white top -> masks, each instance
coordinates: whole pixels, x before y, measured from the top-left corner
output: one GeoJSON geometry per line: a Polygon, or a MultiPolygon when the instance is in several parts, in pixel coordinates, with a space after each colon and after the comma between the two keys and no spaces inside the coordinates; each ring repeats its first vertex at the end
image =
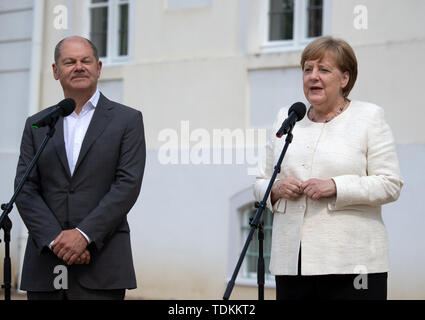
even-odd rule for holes
{"type": "MultiPolygon", "coordinates": [[[[401,178],[394,140],[390,129],[384,118],[384,113],[382,107],[366,102],[352,101],[347,109],[328,123],[314,123],[306,116],[294,126],[293,141],[289,146],[276,180],[292,177],[305,181],[311,178],[326,179],[332,178],[335,182],[338,196],[331,198],[326,198],[315,201],[303,195],[294,201],[279,199],[272,208],[269,196],[267,205],[274,212],[270,272],[275,275],[297,275],[299,246],[302,243],[301,274],[307,275],[368,273],[385,272],[389,271],[389,259],[387,233],[381,215],[381,205],[396,200],[399,196],[403,182],[401,178]]],[[[288,108],[282,108],[279,113],[267,147],[266,158],[260,166],[260,173],[254,185],[254,195],[257,200],[262,200],[276,163],[285,143],[285,136],[278,140],[274,135],[287,115],[288,108]]]]}

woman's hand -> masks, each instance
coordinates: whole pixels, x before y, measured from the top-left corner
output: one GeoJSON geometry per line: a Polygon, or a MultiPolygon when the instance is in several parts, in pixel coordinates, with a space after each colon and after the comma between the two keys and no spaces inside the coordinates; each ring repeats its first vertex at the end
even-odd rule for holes
{"type": "Polygon", "coordinates": [[[301,189],[302,181],[291,177],[289,177],[282,180],[276,181],[273,185],[271,192],[271,201],[273,205],[278,199],[283,198],[289,200],[295,200],[303,194],[301,189]]]}
{"type": "Polygon", "coordinates": [[[313,200],[318,200],[322,198],[327,198],[336,195],[336,187],[335,182],[331,179],[327,180],[315,179],[310,179],[302,183],[301,187],[302,193],[303,193],[313,200]]]}

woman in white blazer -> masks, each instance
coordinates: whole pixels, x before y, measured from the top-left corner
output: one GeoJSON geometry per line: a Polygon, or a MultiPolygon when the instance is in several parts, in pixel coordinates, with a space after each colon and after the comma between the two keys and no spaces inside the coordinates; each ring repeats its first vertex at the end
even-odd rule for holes
{"type": "MultiPolygon", "coordinates": [[[[394,140],[390,128],[384,118],[383,109],[375,104],[347,99],[357,77],[357,62],[353,49],[345,41],[328,37],[322,37],[311,42],[303,51],[301,61],[304,94],[311,105],[305,117],[295,125],[293,131],[294,139],[288,149],[279,174],[273,186],[267,205],[274,212],[270,271],[276,278],[276,299],[387,299],[387,274],[389,267],[388,240],[381,214],[381,206],[398,198],[403,184],[400,173],[394,140]]],[[[266,157],[255,183],[254,192],[256,199],[261,200],[264,195],[275,165],[285,143],[284,139],[277,139],[274,134],[288,114],[288,108],[283,108],[279,113],[267,148],[266,157]]]]}

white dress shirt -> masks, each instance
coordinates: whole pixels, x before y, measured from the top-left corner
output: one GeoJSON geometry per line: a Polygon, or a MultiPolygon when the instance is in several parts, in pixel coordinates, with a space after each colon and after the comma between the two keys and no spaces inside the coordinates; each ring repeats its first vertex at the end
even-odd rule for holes
{"type": "MultiPolygon", "coordinates": [[[[64,139],[67,158],[71,176],[73,175],[80,152],[82,144],[92,118],[100,96],[98,88],[93,95],[85,104],[79,114],[74,111],[73,113],[63,119],[64,139]]],[[[76,228],[86,239],[90,243],[89,237],[80,229],[76,228]]],[[[50,246],[53,244],[53,241],[50,246]]]]}
{"type": "Polygon", "coordinates": [[[98,89],[94,94],[86,103],[78,115],[75,111],[64,119],[63,127],[64,129],[64,139],[66,152],[70,171],[71,175],[73,175],[74,171],[79,155],[84,138],[98,102],[100,94],[98,89]]]}

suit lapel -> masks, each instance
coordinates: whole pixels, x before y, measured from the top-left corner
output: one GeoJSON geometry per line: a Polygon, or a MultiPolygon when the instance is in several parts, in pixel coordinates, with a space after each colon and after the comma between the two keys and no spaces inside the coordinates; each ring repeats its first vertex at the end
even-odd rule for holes
{"type": "Polygon", "coordinates": [[[74,176],[81,163],[84,159],[90,148],[95,141],[102,133],[110,121],[111,115],[109,111],[112,107],[107,99],[100,93],[100,97],[94,113],[83,141],[77,162],[74,171],[74,176]]]}
{"type": "Polygon", "coordinates": [[[56,125],[55,129],[55,133],[52,138],[53,143],[58,156],[63,167],[69,178],[71,176],[68,162],[65,148],[64,135],[63,121],[64,121],[63,117],[60,117],[56,125]]]}

